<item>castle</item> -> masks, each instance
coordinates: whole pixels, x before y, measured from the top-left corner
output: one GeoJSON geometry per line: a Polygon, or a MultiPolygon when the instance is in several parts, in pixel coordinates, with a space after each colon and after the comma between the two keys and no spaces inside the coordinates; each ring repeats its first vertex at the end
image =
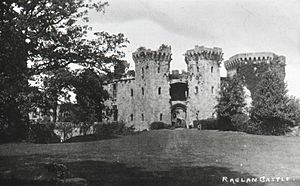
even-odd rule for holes
{"type": "MultiPolygon", "coordinates": [[[[214,117],[214,108],[217,103],[217,99],[221,81],[220,72],[220,65],[223,59],[222,49],[217,47],[211,48],[207,48],[203,46],[197,46],[193,49],[187,50],[185,54],[185,61],[188,69],[180,74],[178,70],[174,70],[170,74],[171,50],[170,46],[163,45],[157,50],[152,50],[142,47],[138,49],[132,55],[135,65],[135,72],[111,83],[107,84],[105,88],[111,94],[111,99],[105,103],[112,108],[113,113],[109,120],[116,121],[123,121],[129,125],[133,125],[138,130],[149,129],[150,124],[157,121],[162,122],[176,126],[187,126],[193,124],[194,121],[214,117]]],[[[258,80],[257,78],[258,74],[270,69],[277,71],[283,79],[285,75],[285,56],[277,56],[275,53],[248,53],[244,54],[238,54],[224,62],[228,77],[232,77],[235,74],[240,74],[244,77],[248,89],[253,92],[258,80]]]]}

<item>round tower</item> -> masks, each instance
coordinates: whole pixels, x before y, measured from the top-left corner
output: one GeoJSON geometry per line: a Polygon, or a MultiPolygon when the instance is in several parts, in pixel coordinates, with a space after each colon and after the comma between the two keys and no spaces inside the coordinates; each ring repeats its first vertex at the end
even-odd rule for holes
{"type": "Polygon", "coordinates": [[[258,52],[256,53],[245,53],[237,54],[229,58],[226,62],[225,60],[224,65],[227,71],[227,76],[232,77],[236,74],[240,75],[244,80],[248,89],[250,90],[251,94],[253,94],[256,86],[259,81],[259,75],[269,70],[276,72],[283,81],[285,77],[285,56],[279,56],[273,53],[269,52],[258,52]]]}
{"type": "Polygon", "coordinates": [[[133,59],[135,63],[135,69],[136,73],[135,75],[136,89],[135,87],[136,110],[133,114],[135,119],[136,126],[140,126],[139,129],[149,129],[149,124],[155,121],[160,121],[169,124],[171,123],[170,95],[169,92],[170,87],[169,80],[169,73],[171,57],[171,46],[162,45],[158,50],[152,50],[141,47],[137,51],[133,53],[133,59]]]}
{"type": "Polygon", "coordinates": [[[215,48],[207,48],[203,46],[195,46],[195,48],[187,51],[185,54],[185,60],[187,65],[188,77],[188,86],[189,94],[187,102],[187,118],[188,124],[192,124],[194,121],[213,117],[214,112],[214,108],[217,103],[217,98],[220,87],[220,70],[219,70],[222,59],[223,54],[221,48],[213,47],[215,48]]]}

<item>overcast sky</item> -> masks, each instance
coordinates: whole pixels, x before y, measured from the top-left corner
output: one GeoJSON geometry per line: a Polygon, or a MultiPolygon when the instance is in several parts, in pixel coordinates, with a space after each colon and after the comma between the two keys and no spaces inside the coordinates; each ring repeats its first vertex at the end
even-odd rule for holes
{"type": "MultiPolygon", "coordinates": [[[[279,55],[285,55],[287,62],[286,70],[287,74],[285,79],[288,84],[289,93],[300,98],[300,60],[300,0],[197,0],[107,0],[111,6],[106,8],[105,14],[93,13],[90,14],[90,21],[93,31],[106,31],[110,33],[124,33],[130,42],[125,50],[126,54],[126,58],[131,64],[131,68],[135,68],[131,55],[139,46],[145,46],[146,48],[157,49],[162,43],[171,45],[172,49],[173,57],[171,64],[171,69],[186,69],[183,55],[186,50],[194,48],[195,45],[210,47],[219,47],[223,49],[224,55],[224,60],[238,53],[251,52],[273,52],[279,55]]],[[[221,73],[222,77],[226,75],[226,71],[222,66],[221,73]]]]}

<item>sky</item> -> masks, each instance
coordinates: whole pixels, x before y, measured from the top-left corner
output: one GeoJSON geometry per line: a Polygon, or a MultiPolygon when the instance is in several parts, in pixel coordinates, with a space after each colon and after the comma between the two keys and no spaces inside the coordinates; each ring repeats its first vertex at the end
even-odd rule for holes
{"type": "MultiPolygon", "coordinates": [[[[277,54],[286,56],[286,76],[285,80],[288,85],[289,94],[300,98],[300,62],[300,0],[294,0],[197,0],[107,0],[109,5],[105,10],[105,14],[93,12],[90,13],[90,23],[94,31],[106,31],[110,33],[124,33],[130,42],[124,50],[126,54],[125,58],[130,64],[130,68],[134,70],[134,64],[131,55],[138,47],[142,46],[155,50],[162,44],[172,45],[172,54],[171,69],[186,70],[186,65],[184,61],[184,53],[189,49],[193,49],[196,45],[208,47],[218,47],[222,48],[224,55],[224,60],[238,53],[255,52],[273,52],[277,54]]],[[[221,76],[226,76],[226,71],[222,64],[221,69],[221,76]]]]}

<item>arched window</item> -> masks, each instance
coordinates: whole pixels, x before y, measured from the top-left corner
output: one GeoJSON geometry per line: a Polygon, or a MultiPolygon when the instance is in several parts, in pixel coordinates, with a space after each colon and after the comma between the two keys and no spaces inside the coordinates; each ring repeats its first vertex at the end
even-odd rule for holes
{"type": "Polygon", "coordinates": [[[211,89],[211,93],[214,93],[214,86],[212,86],[211,89]]]}
{"type": "Polygon", "coordinates": [[[196,86],[195,89],[195,94],[198,94],[199,90],[198,91],[198,86],[196,86]]]}
{"type": "Polygon", "coordinates": [[[130,115],[130,120],[133,121],[133,114],[130,115]]]}
{"type": "Polygon", "coordinates": [[[133,95],[133,89],[131,89],[131,98],[133,95]]]}
{"type": "Polygon", "coordinates": [[[161,95],[161,87],[159,87],[158,90],[158,95],[161,95]]]}
{"type": "Polygon", "coordinates": [[[213,65],[211,68],[211,73],[213,73],[213,65]]]}
{"type": "Polygon", "coordinates": [[[142,112],[141,117],[142,117],[142,121],[144,121],[144,114],[142,112]]]}
{"type": "Polygon", "coordinates": [[[199,66],[197,66],[197,72],[201,71],[200,70],[199,66]]]}
{"type": "Polygon", "coordinates": [[[160,113],[160,120],[161,122],[163,118],[163,114],[161,113],[160,113]]]}
{"type": "Polygon", "coordinates": [[[157,73],[160,73],[160,67],[157,68],[157,73]]]}
{"type": "Polygon", "coordinates": [[[142,68],[142,80],[144,77],[144,68],[142,68]]]}
{"type": "Polygon", "coordinates": [[[142,86],[142,95],[144,95],[144,88],[142,86]]]}

